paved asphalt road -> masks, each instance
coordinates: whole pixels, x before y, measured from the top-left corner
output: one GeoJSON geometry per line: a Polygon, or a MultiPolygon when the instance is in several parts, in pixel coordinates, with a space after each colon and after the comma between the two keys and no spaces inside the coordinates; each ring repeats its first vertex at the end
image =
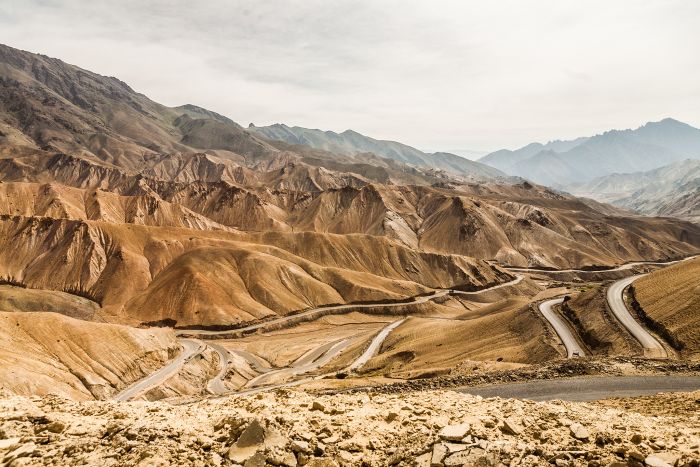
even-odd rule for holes
{"type": "Polygon", "coordinates": [[[675,375],[673,376],[618,376],[580,377],[501,384],[458,389],[460,392],[488,397],[493,397],[527,399],[537,401],[553,400],[582,401],[590,401],[613,397],[630,397],[656,394],[660,392],[684,392],[700,390],[700,376],[689,376],[675,375]]]}
{"type": "Polygon", "coordinates": [[[342,339],[342,340],[326,344],[314,350],[313,353],[308,353],[298,359],[289,367],[274,370],[260,375],[250,380],[245,386],[247,388],[254,388],[273,383],[277,380],[295,376],[310,372],[325,365],[338,355],[351,343],[351,339],[342,339]]]}
{"type": "Polygon", "coordinates": [[[664,358],[668,357],[668,353],[658,340],[651,335],[641,324],[636,321],[627,308],[623,298],[624,289],[643,275],[637,275],[617,281],[610,285],[607,291],[606,298],[609,306],[614,315],[633,337],[639,341],[644,350],[644,355],[650,357],[664,358]]]}
{"type": "Polygon", "coordinates": [[[383,342],[393,330],[404,322],[406,318],[401,319],[391,323],[382,329],[374,338],[364,353],[353,362],[347,369],[349,371],[357,370],[369,361],[379,350],[383,342]]]}
{"type": "Polygon", "coordinates": [[[564,297],[560,297],[543,302],[539,304],[539,310],[552,326],[563,343],[567,351],[567,358],[572,358],[576,354],[582,357],[585,353],[563,319],[553,310],[553,306],[560,304],[564,301],[564,297]]]}
{"type": "Polygon", "coordinates": [[[472,291],[468,291],[452,290],[448,291],[454,294],[467,295],[472,295],[479,294],[490,291],[509,286],[516,285],[523,280],[524,276],[517,275],[516,278],[508,282],[496,285],[483,289],[472,291]]]}
{"type": "Polygon", "coordinates": [[[580,273],[596,273],[629,270],[636,266],[647,265],[658,265],[660,266],[673,264],[691,259],[695,257],[684,258],[686,259],[664,262],[643,261],[639,262],[630,262],[616,268],[609,269],[595,270],[567,269],[549,269],[527,268],[519,268],[511,267],[503,268],[510,271],[523,272],[552,273],[577,272],[580,273]]]}
{"type": "MultiPolygon", "coordinates": [[[[614,283],[608,290],[608,301],[614,313],[623,324],[643,345],[647,356],[667,356],[665,349],[642,327],[630,315],[622,300],[622,290],[638,276],[614,283]]],[[[127,400],[161,383],[177,371],[191,357],[203,351],[204,345],[196,340],[180,339],[184,349],[181,355],[162,368],[123,391],[114,398],[118,400],[127,400]]],[[[564,344],[569,358],[576,352],[583,356],[583,351],[564,322],[551,308],[555,303],[561,303],[561,299],[553,299],[540,304],[540,311],[552,325],[564,344]]],[[[316,360],[299,366],[268,372],[248,382],[258,386],[278,371],[294,374],[301,374],[321,366],[329,361],[339,353],[348,345],[348,341],[342,341],[333,346],[326,354],[316,360]]],[[[283,323],[289,320],[336,310],[358,309],[375,307],[377,304],[350,304],[315,308],[293,316],[283,317],[274,320],[256,324],[235,330],[236,332],[257,330],[273,324],[283,323]]],[[[430,295],[418,297],[410,304],[424,303],[451,293],[468,295],[477,294],[517,284],[524,279],[519,275],[511,281],[484,289],[471,292],[451,290],[439,290],[430,295]]],[[[403,321],[398,321],[389,325],[376,336],[365,353],[351,365],[351,369],[356,369],[365,364],[376,352],[381,344],[391,331],[403,321]]],[[[225,391],[222,378],[225,374],[228,363],[228,354],[225,349],[212,346],[219,354],[222,360],[221,371],[208,385],[211,392],[220,393],[225,391]]],[[[638,265],[663,265],[677,263],[679,261],[665,262],[640,262],[630,263],[606,271],[615,271],[626,270],[638,265]]],[[[224,335],[230,331],[178,330],[177,335],[224,335]]],[[[589,272],[582,270],[561,270],[555,271],[524,268],[507,268],[512,271],[533,272],[589,272]]],[[[387,307],[407,305],[407,301],[396,303],[380,304],[387,307]]]]}
{"type": "Polygon", "coordinates": [[[220,370],[218,374],[207,383],[207,390],[213,394],[224,394],[230,390],[225,386],[224,381],[228,368],[229,362],[229,351],[219,344],[210,343],[207,345],[219,354],[220,370]]]}
{"type": "Polygon", "coordinates": [[[303,317],[312,316],[315,314],[324,314],[329,311],[341,311],[367,308],[404,306],[408,304],[418,304],[427,302],[447,295],[453,293],[464,295],[473,295],[517,284],[523,280],[523,276],[517,276],[516,278],[508,282],[496,285],[485,289],[469,292],[447,289],[438,290],[429,295],[417,297],[411,302],[400,301],[393,303],[369,304],[357,304],[326,306],[311,309],[294,315],[282,317],[272,320],[232,330],[215,331],[205,330],[193,330],[184,329],[176,330],[176,335],[199,336],[224,335],[234,332],[238,333],[243,332],[252,332],[271,325],[280,324],[303,317]]]}
{"type": "Polygon", "coordinates": [[[191,358],[204,350],[205,345],[200,341],[189,339],[180,339],[179,341],[183,348],[182,352],[175,358],[161,368],[135,383],[115,396],[114,399],[120,401],[127,401],[159,385],[179,371],[182,366],[191,358]]]}
{"type": "Polygon", "coordinates": [[[217,335],[225,335],[234,332],[238,333],[243,332],[251,332],[275,324],[280,324],[303,317],[324,313],[328,311],[334,311],[356,309],[383,307],[390,307],[403,306],[407,304],[416,304],[423,303],[448,294],[450,290],[440,290],[430,295],[418,297],[413,301],[409,302],[386,303],[378,304],[357,304],[330,306],[319,307],[296,314],[232,330],[215,331],[201,330],[190,330],[184,329],[176,330],[176,335],[186,335],[191,336],[196,335],[200,336],[217,335]]]}

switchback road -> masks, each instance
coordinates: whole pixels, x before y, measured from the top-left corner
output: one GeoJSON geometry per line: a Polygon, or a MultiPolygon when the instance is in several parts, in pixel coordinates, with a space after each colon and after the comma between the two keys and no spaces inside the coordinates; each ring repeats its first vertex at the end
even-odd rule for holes
{"type": "Polygon", "coordinates": [[[115,396],[114,399],[118,401],[126,401],[136,397],[159,385],[178,372],[181,368],[188,360],[202,352],[206,346],[200,341],[192,339],[180,339],[179,341],[183,349],[180,354],[164,366],[142,379],[133,384],[115,396]]]}
{"type": "Polygon", "coordinates": [[[626,287],[636,280],[645,275],[637,275],[614,282],[608,289],[606,295],[607,302],[612,312],[618,320],[642,346],[644,351],[644,355],[649,357],[664,358],[668,358],[668,353],[661,343],[644,328],[640,323],[636,321],[627,308],[623,294],[626,287]]]}
{"type": "Polygon", "coordinates": [[[553,306],[563,303],[564,297],[557,298],[545,301],[539,304],[539,309],[542,314],[552,326],[566,348],[567,354],[567,358],[571,358],[575,356],[583,356],[585,353],[563,319],[553,310],[553,306]]]}
{"type": "Polygon", "coordinates": [[[566,273],[570,272],[583,273],[601,273],[619,271],[629,270],[637,266],[650,265],[656,265],[660,266],[669,265],[694,258],[697,256],[692,256],[684,259],[664,262],[646,261],[633,262],[627,263],[616,268],[595,270],[569,269],[553,269],[531,268],[507,267],[503,267],[503,269],[516,272],[556,273],[566,273]]]}
{"type": "Polygon", "coordinates": [[[281,379],[283,380],[288,377],[304,374],[315,370],[325,365],[342,352],[350,343],[351,339],[342,339],[342,340],[326,344],[306,354],[295,361],[292,365],[288,367],[270,371],[250,380],[246,385],[247,388],[254,388],[275,382],[281,379]]]}
{"type": "Polygon", "coordinates": [[[379,350],[384,341],[393,330],[404,322],[406,318],[401,319],[391,323],[381,330],[374,338],[364,353],[353,362],[347,369],[349,371],[353,371],[358,369],[365,365],[379,350]]]}
{"type": "Polygon", "coordinates": [[[230,330],[212,330],[180,329],[176,330],[176,335],[181,336],[192,336],[196,337],[217,336],[224,336],[235,333],[235,334],[248,333],[278,325],[284,325],[289,322],[318,315],[318,317],[329,315],[336,311],[343,312],[381,307],[383,308],[397,307],[425,303],[451,294],[468,295],[477,295],[483,293],[518,284],[523,280],[523,276],[517,275],[513,280],[483,289],[472,291],[463,291],[451,289],[439,289],[428,295],[416,297],[411,301],[399,300],[394,302],[366,304],[355,304],[324,306],[311,309],[292,315],[286,316],[244,327],[230,330]]]}
{"type": "Polygon", "coordinates": [[[220,371],[215,377],[211,379],[207,385],[207,390],[213,394],[223,394],[228,392],[228,388],[225,386],[224,381],[227,373],[230,360],[229,351],[222,346],[213,343],[209,343],[208,346],[212,348],[219,356],[220,367],[220,371]]]}

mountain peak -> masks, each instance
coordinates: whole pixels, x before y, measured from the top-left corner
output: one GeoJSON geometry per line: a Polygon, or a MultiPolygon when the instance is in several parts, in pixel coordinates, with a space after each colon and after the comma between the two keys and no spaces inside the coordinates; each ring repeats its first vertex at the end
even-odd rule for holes
{"type": "Polygon", "coordinates": [[[552,141],[543,146],[533,143],[515,151],[497,151],[486,156],[480,160],[513,175],[527,177],[539,183],[550,184],[555,183],[564,184],[584,181],[614,173],[627,173],[651,170],[689,157],[700,158],[700,130],[670,117],[659,121],[649,122],[637,129],[609,130],[592,137],[585,137],[567,141],[552,141]],[[543,159],[553,162],[545,167],[542,163],[543,159]]]}
{"type": "Polygon", "coordinates": [[[216,120],[225,123],[234,124],[235,122],[229,118],[215,112],[193,104],[185,104],[175,108],[176,110],[181,111],[187,114],[191,117],[202,118],[208,118],[216,120]]]}
{"type": "Polygon", "coordinates": [[[670,124],[679,124],[686,125],[686,124],[678,120],[674,119],[670,117],[666,117],[659,122],[657,123],[670,124]]]}

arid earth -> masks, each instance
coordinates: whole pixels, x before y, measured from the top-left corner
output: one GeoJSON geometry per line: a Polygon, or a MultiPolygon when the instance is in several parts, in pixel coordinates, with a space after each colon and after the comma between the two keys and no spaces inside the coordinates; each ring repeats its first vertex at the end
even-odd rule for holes
{"type": "Polygon", "coordinates": [[[697,465],[700,425],[697,391],[584,403],[483,398],[458,392],[475,386],[581,377],[672,375],[693,382],[698,375],[698,298],[699,224],[677,219],[642,217],[612,206],[560,192],[448,154],[426,154],[395,142],[388,153],[357,151],[364,144],[387,144],[345,132],[345,144],[310,146],[266,138],[261,128],[245,129],[228,118],[193,105],[166,108],[118,81],[54,59],[0,45],[0,462],[4,465],[410,465],[697,465]],[[649,358],[648,350],[616,312],[642,326],[667,358],[649,358]],[[614,313],[606,294],[617,281],[633,276],[639,279],[621,291],[614,313]],[[552,298],[562,302],[551,309],[563,324],[555,327],[539,306],[552,298]]]}
{"type": "Polygon", "coordinates": [[[615,399],[595,403],[541,402],[501,399],[489,399],[446,391],[416,392],[393,394],[368,393],[320,396],[292,390],[244,396],[231,396],[220,400],[187,402],[176,405],[159,402],[100,402],[78,403],[55,397],[40,398],[8,397],[0,400],[1,440],[0,451],[4,462],[14,465],[76,464],[101,465],[207,465],[286,466],[387,465],[446,466],[469,465],[689,465],[700,456],[700,412],[697,408],[699,392],[682,395],[662,395],[640,399],[615,399]]]}

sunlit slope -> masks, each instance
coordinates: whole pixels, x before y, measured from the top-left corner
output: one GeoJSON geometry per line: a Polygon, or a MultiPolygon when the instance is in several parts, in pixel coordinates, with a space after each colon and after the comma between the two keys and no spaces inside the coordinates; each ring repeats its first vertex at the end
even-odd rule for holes
{"type": "Polygon", "coordinates": [[[695,359],[700,358],[700,258],[696,258],[652,273],[634,282],[635,295],[643,309],[650,318],[661,324],[679,341],[684,345],[682,353],[695,359]]]}
{"type": "Polygon", "coordinates": [[[0,312],[0,340],[3,344],[0,348],[0,388],[17,394],[40,395],[52,393],[75,399],[107,398],[130,382],[145,376],[159,367],[175,353],[178,347],[173,331],[164,329],[139,329],[117,325],[88,322],[74,319],[54,313],[0,312]]]}

